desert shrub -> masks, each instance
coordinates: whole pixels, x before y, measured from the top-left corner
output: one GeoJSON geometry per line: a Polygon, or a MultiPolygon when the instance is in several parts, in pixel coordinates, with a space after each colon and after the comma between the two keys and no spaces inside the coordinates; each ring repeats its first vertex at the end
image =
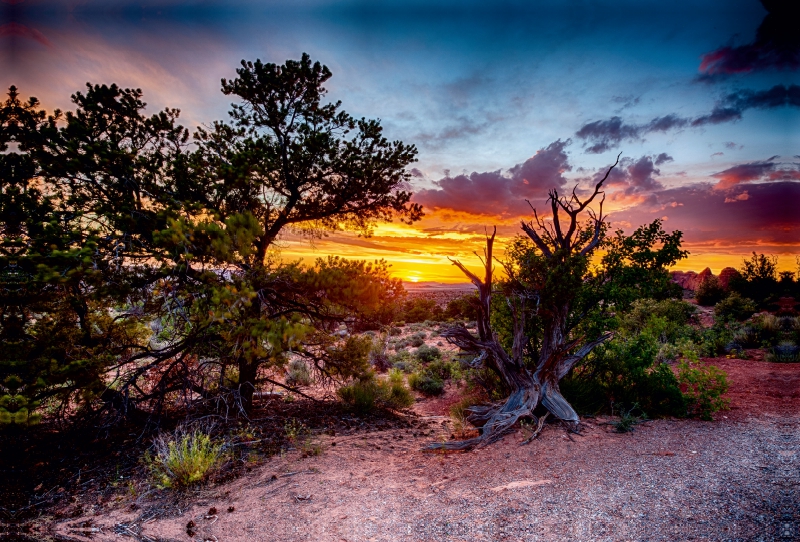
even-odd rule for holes
{"type": "Polygon", "coordinates": [[[724,299],[715,305],[714,311],[716,319],[724,321],[729,320],[743,321],[749,318],[756,312],[757,308],[754,301],[747,298],[741,297],[738,293],[734,292],[724,299]]]}
{"type": "Polygon", "coordinates": [[[621,319],[620,328],[630,333],[642,332],[654,318],[661,318],[673,326],[678,327],[686,325],[697,310],[692,304],[681,300],[670,299],[664,300],[640,299],[633,302],[630,308],[621,319]]]}
{"type": "MultiPolygon", "coordinates": [[[[647,421],[647,414],[640,409],[638,403],[635,403],[630,409],[620,409],[619,414],[619,419],[610,423],[618,433],[624,433],[633,432],[636,425],[647,421]]],[[[614,414],[614,409],[612,406],[612,414],[614,414]]]]}
{"type": "Polygon", "coordinates": [[[425,344],[426,333],[420,331],[413,334],[408,338],[408,345],[415,347],[420,347],[425,344]]]}
{"type": "Polygon", "coordinates": [[[312,382],[311,374],[307,365],[303,360],[295,359],[289,363],[285,380],[287,385],[292,386],[309,386],[312,382]]]}
{"type": "Polygon", "coordinates": [[[424,395],[431,396],[441,395],[444,391],[444,381],[424,371],[417,373],[412,373],[409,377],[408,381],[411,388],[424,394],[424,395]]]}
{"type": "Polygon", "coordinates": [[[728,401],[721,396],[728,390],[727,374],[715,366],[705,366],[698,363],[696,358],[689,357],[681,362],[678,368],[678,379],[685,401],[686,415],[699,417],[704,420],[711,420],[713,413],[726,408],[728,401]]]}
{"type": "Polygon", "coordinates": [[[719,280],[716,276],[711,275],[705,278],[701,284],[698,287],[695,293],[695,298],[700,306],[713,306],[725,298],[726,292],[719,280]]]}
{"type": "Polygon", "coordinates": [[[768,350],[766,357],[766,361],[777,363],[796,363],[800,362],[800,346],[790,341],[783,341],[768,350]]]}
{"type": "Polygon", "coordinates": [[[760,345],[760,337],[758,331],[752,326],[746,325],[741,328],[733,332],[732,343],[733,345],[737,345],[741,348],[753,348],[760,345]]]}
{"type": "Polygon", "coordinates": [[[414,402],[413,397],[403,383],[402,374],[398,371],[391,371],[387,382],[376,379],[373,374],[355,380],[348,385],[340,387],[337,392],[341,400],[354,411],[360,414],[367,414],[378,408],[386,408],[395,410],[410,406],[414,402]]]}
{"type": "Polygon", "coordinates": [[[733,339],[734,331],[729,327],[720,322],[715,322],[713,327],[696,330],[692,338],[697,348],[698,355],[708,357],[714,357],[725,353],[727,347],[733,339]]]}
{"type": "Polygon", "coordinates": [[[391,326],[389,329],[389,335],[392,336],[398,336],[403,332],[400,328],[395,326],[391,326]]]}
{"type": "Polygon", "coordinates": [[[795,343],[800,343],[800,317],[794,317],[791,323],[791,327],[789,331],[790,336],[792,337],[795,343]]]}
{"type": "Polygon", "coordinates": [[[389,357],[386,353],[388,346],[388,336],[386,333],[382,333],[374,337],[372,347],[369,353],[368,358],[370,364],[375,370],[382,373],[388,371],[391,366],[389,357]]]}
{"type": "Polygon", "coordinates": [[[468,414],[467,409],[471,407],[482,403],[483,401],[478,395],[468,395],[452,405],[449,410],[451,419],[453,422],[454,433],[464,436],[465,432],[470,425],[467,419],[468,414]]]}
{"type": "Polygon", "coordinates": [[[562,393],[575,408],[585,412],[597,412],[609,406],[613,402],[619,409],[631,409],[635,403],[650,416],[681,415],[685,412],[683,397],[676,377],[667,365],[655,362],[660,345],[651,335],[640,334],[631,337],[615,339],[600,347],[569,375],[562,380],[560,385],[562,393]]]}
{"type": "Polygon", "coordinates": [[[358,378],[370,371],[370,365],[368,357],[373,347],[373,342],[370,336],[350,336],[341,344],[327,348],[327,357],[326,364],[331,373],[346,378],[358,378]]]}
{"type": "Polygon", "coordinates": [[[444,313],[445,317],[453,319],[457,319],[476,320],[478,315],[479,299],[476,292],[460,296],[449,301],[444,313]]]}
{"type": "Polygon", "coordinates": [[[441,358],[441,351],[437,347],[433,347],[422,344],[417,350],[415,354],[418,360],[422,362],[431,362],[441,358]]]}
{"type": "Polygon", "coordinates": [[[441,320],[443,316],[443,311],[433,299],[421,298],[416,298],[406,302],[403,308],[403,317],[405,321],[410,323],[423,322],[428,320],[437,321],[441,320]]]}
{"type": "Polygon", "coordinates": [[[762,313],[752,319],[752,326],[757,332],[762,345],[767,346],[774,345],[780,337],[782,332],[782,328],[780,318],[768,313],[762,313]]]}
{"type": "Polygon", "coordinates": [[[437,359],[427,365],[425,372],[434,377],[444,381],[452,379],[458,379],[463,377],[460,364],[454,361],[450,361],[437,359]]]}
{"type": "Polygon", "coordinates": [[[150,470],[156,481],[156,485],[163,488],[184,488],[205,481],[209,475],[221,465],[222,461],[221,445],[213,443],[209,435],[199,430],[186,431],[180,429],[171,434],[163,434],[156,438],[153,444],[154,454],[145,458],[150,470]]]}

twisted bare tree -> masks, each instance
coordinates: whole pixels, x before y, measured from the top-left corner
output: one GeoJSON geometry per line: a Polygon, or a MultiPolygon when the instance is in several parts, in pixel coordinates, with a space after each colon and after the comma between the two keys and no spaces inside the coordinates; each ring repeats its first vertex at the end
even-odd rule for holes
{"type": "Polygon", "coordinates": [[[504,403],[470,407],[467,420],[480,430],[479,436],[465,440],[431,444],[428,449],[465,450],[495,442],[510,430],[521,418],[534,418],[540,431],[547,416],[551,414],[576,430],[580,418],[560,392],[558,383],[574,365],[612,335],[606,332],[594,337],[575,336],[574,330],[585,314],[576,314],[576,298],[583,282],[590,280],[589,259],[603,241],[608,225],[603,214],[603,184],[619,162],[619,157],[596,184],[592,193],[582,201],[574,188],[570,197],[560,196],[556,188],[550,191],[548,201],[552,210],[552,220],[548,223],[534,210],[534,220],[520,225],[535,247],[518,255],[516,263],[502,262],[512,289],[506,299],[512,318],[513,342],[510,353],[506,351],[492,327],[490,318],[493,289],[493,247],[496,231],[487,236],[484,254],[484,277],[480,278],[458,261],[452,261],[478,289],[480,306],[477,321],[477,337],[463,326],[455,326],[442,333],[443,337],[463,351],[475,355],[470,366],[489,368],[497,374],[510,392],[504,403]],[[534,315],[538,317],[541,329],[538,344],[534,346],[524,323],[534,315]],[[539,403],[548,411],[540,420],[533,414],[539,403]],[[588,207],[601,195],[598,212],[588,207]],[[526,363],[526,351],[532,363],[526,363]],[[589,219],[581,224],[582,215],[589,219]]]}

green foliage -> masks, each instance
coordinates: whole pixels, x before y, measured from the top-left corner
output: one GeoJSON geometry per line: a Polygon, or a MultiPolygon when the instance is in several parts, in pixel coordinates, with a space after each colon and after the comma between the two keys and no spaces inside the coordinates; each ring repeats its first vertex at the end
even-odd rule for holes
{"type": "Polygon", "coordinates": [[[332,346],[327,349],[327,355],[328,369],[331,373],[339,376],[345,379],[350,378],[360,378],[364,375],[369,373],[370,369],[368,357],[373,347],[373,343],[370,337],[366,336],[348,336],[343,344],[332,346]]]}
{"type": "Polygon", "coordinates": [[[402,316],[404,321],[408,323],[413,323],[429,321],[439,321],[443,319],[444,312],[438,305],[435,300],[423,297],[419,297],[408,301],[403,305],[402,316]]]}
{"type": "Polygon", "coordinates": [[[388,381],[378,380],[371,374],[356,380],[345,386],[340,387],[337,392],[341,400],[357,413],[362,414],[367,414],[378,408],[387,408],[393,410],[397,410],[411,406],[414,402],[413,397],[403,383],[402,373],[398,371],[390,371],[388,381]]]}
{"type": "Polygon", "coordinates": [[[411,388],[428,396],[434,396],[441,395],[444,391],[444,381],[437,377],[424,371],[418,373],[414,373],[409,376],[408,381],[411,388]]]}
{"type": "Polygon", "coordinates": [[[728,401],[722,396],[728,389],[727,375],[715,366],[708,366],[698,363],[696,357],[690,356],[678,365],[678,378],[686,403],[686,410],[688,415],[698,417],[704,420],[711,420],[713,413],[727,408],[728,401]]]}
{"type": "Polygon", "coordinates": [[[440,350],[436,347],[432,347],[424,344],[419,347],[415,353],[418,360],[424,363],[428,363],[441,358],[442,355],[440,350]]]}
{"type": "Polygon", "coordinates": [[[477,320],[478,314],[479,299],[477,293],[471,293],[460,296],[449,301],[443,315],[447,318],[467,320],[473,321],[477,320]]]}
{"type": "Polygon", "coordinates": [[[154,441],[154,456],[144,458],[159,487],[168,488],[184,488],[204,481],[212,472],[220,467],[223,459],[221,446],[212,442],[209,436],[198,430],[188,432],[178,431],[174,434],[162,435],[154,441]]]}
{"type": "MultiPolygon", "coordinates": [[[[626,433],[634,431],[636,425],[640,424],[647,421],[647,414],[640,409],[637,402],[628,409],[621,409],[619,413],[619,419],[615,421],[610,422],[618,433],[626,433]],[[634,414],[638,410],[640,414],[634,414]]],[[[612,405],[612,414],[614,413],[614,409],[612,405]]]]}
{"type": "Polygon", "coordinates": [[[782,341],[777,345],[770,348],[766,356],[767,361],[775,363],[796,363],[800,362],[800,346],[790,341],[782,341]]]}
{"type": "Polygon", "coordinates": [[[571,375],[562,380],[562,393],[575,407],[585,411],[596,412],[605,408],[612,402],[622,409],[631,409],[635,403],[650,416],[683,415],[685,408],[678,381],[669,366],[655,361],[659,348],[657,340],[649,334],[638,334],[630,337],[615,339],[596,349],[595,353],[588,358],[584,364],[576,368],[571,375]]]}
{"type": "Polygon", "coordinates": [[[309,386],[312,382],[312,377],[307,364],[302,360],[296,359],[289,362],[286,378],[285,380],[287,385],[292,386],[309,386]]]}
{"type": "Polygon", "coordinates": [[[711,275],[711,276],[706,277],[698,287],[695,293],[695,298],[700,306],[714,306],[725,298],[726,292],[719,280],[716,276],[711,275]]]}
{"type": "Polygon", "coordinates": [[[628,335],[646,331],[651,335],[658,338],[662,343],[673,342],[685,334],[687,325],[697,309],[691,304],[680,300],[668,299],[659,301],[652,299],[639,299],[632,303],[629,310],[620,316],[620,330],[628,335]]]}
{"type": "Polygon", "coordinates": [[[748,319],[756,312],[757,308],[755,302],[750,299],[741,297],[738,293],[732,292],[729,296],[717,303],[714,309],[716,320],[728,321],[732,320],[737,321],[743,321],[748,319]]]}

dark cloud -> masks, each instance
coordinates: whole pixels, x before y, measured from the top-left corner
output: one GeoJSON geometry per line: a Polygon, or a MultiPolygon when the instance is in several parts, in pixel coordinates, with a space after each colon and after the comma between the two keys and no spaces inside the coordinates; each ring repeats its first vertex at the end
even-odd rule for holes
{"type": "Polygon", "coordinates": [[[798,245],[797,232],[800,228],[800,215],[796,208],[796,202],[800,200],[800,182],[777,182],[748,185],[747,191],[733,190],[720,191],[708,184],[699,184],[660,191],[644,204],[609,215],[612,225],[626,223],[634,227],[667,215],[669,228],[682,231],[688,244],[704,244],[718,248],[735,247],[744,251],[753,250],[765,245],[798,245]]]}
{"type": "Polygon", "coordinates": [[[674,161],[673,157],[669,155],[666,153],[661,153],[656,157],[655,162],[656,167],[665,163],[674,161]]]}
{"type": "Polygon", "coordinates": [[[478,215],[490,215],[503,217],[520,216],[528,213],[530,209],[524,199],[536,199],[540,201],[545,197],[549,188],[559,188],[566,183],[564,173],[573,169],[564,148],[571,142],[559,140],[540,150],[536,154],[524,162],[511,168],[505,173],[501,170],[489,172],[475,172],[453,176],[448,175],[435,182],[437,188],[421,190],[415,193],[414,200],[426,207],[434,209],[448,209],[478,215]]]}
{"type": "Polygon", "coordinates": [[[612,149],[624,140],[631,141],[642,140],[646,134],[657,132],[665,132],[689,126],[698,127],[710,124],[718,124],[740,120],[747,109],[771,109],[786,106],[800,107],[800,85],[777,85],[767,90],[759,91],[745,90],[728,94],[719,101],[710,113],[693,118],[682,117],[672,114],[654,118],[646,124],[626,124],[618,115],[606,120],[590,122],[576,131],[576,137],[585,140],[587,145],[586,151],[590,153],[600,153],[612,149]]]}
{"type": "Polygon", "coordinates": [[[701,80],[709,82],[735,74],[755,72],[769,69],[788,70],[797,70],[800,66],[800,35],[797,24],[797,14],[777,12],[773,10],[764,20],[759,28],[754,42],[737,47],[725,46],[703,55],[699,69],[701,80]]]}
{"type": "MultiPolygon", "coordinates": [[[[660,170],[655,167],[658,159],[667,155],[663,153],[655,157],[646,155],[636,160],[629,158],[623,158],[618,167],[611,171],[605,185],[609,188],[615,188],[621,191],[626,195],[640,194],[662,189],[663,185],[654,178],[660,175],[660,170]]],[[[605,174],[605,169],[594,174],[593,183],[599,181],[605,174]]]]}
{"type": "Polygon", "coordinates": [[[711,176],[720,180],[715,188],[729,188],[738,184],[765,179],[768,175],[777,171],[779,164],[774,161],[777,156],[774,156],[767,160],[747,163],[737,165],[720,172],[714,174],[711,176]]]}
{"type": "Polygon", "coordinates": [[[729,141],[724,143],[724,146],[729,149],[734,150],[743,148],[743,146],[742,145],[738,145],[734,142],[729,141]]]}

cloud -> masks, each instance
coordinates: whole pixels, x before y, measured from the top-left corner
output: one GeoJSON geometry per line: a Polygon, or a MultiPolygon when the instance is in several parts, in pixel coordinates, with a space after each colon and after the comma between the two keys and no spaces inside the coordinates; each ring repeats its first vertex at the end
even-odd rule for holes
{"type": "Polygon", "coordinates": [[[47,47],[52,47],[52,44],[41,32],[18,23],[12,22],[6,24],[0,25],[0,36],[21,37],[31,39],[47,47]]]}
{"type": "MultiPolygon", "coordinates": [[[[611,171],[605,186],[609,188],[616,188],[620,190],[627,196],[660,190],[664,187],[654,177],[660,175],[660,170],[655,167],[658,159],[667,156],[663,153],[655,157],[646,155],[636,160],[629,158],[623,158],[620,162],[620,166],[611,171]]],[[[599,181],[605,174],[605,170],[601,170],[594,175],[593,182],[599,181]]]]}
{"type": "Polygon", "coordinates": [[[509,169],[505,173],[501,170],[486,172],[475,172],[453,176],[448,175],[435,182],[436,188],[419,190],[414,196],[414,200],[426,207],[436,210],[447,209],[477,215],[497,216],[503,218],[527,214],[531,210],[524,199],[543,199],[550,188],[559,188],[567,182],[564,173],[572,170],[565,148],[571,142],[558,140],[538,151],[526,161],[509,169]]]}
{"type": "Polygon", "coordinates": [[[661,153],[656,157],[655,162],[656,167],[665,163],[674,161],[673,157],[669,155],[666,153],[661,153]]]}
{"type": "Polygon", "coordinates": [[[742,149],[743,147],[742,145],[738,145],[734,142],[729,141],[724,143],[724,146],[729,149],[733,150],[742,149]]]}
{"type": "MultiPolygon", "coordinates": [[[[700,80],[710,81],[736,74],[749,73],[771,69],[784,70],[797,70],[800,66],[800,35],[797,30],[797,14],[776,12],[772,7],[773,12],[767,15],[759,28],[754,42],[737,47],[725,46],[703,55],[699,66],[700,80]]],[[[774,3],[788,6],[790,1],[774,3]]]]}
{"type": "Polygon", "coordinates": [[[692,245],[746,252],[764,246],[798,247],[797,232],[800,228],[800,215],[797,211],[795,202],[800,201],[800,182],[779,182],[748,185],[748,190],[740,193],[718,190],[710,184],[703,183],[664,190],[654,194],[647,203],[610,214],[612,226],[626,222],[635,226],[651,222],[657,217],[668,216],[670,228],[682,231],[690,250],[692,245]],[[735,205],[735,213],[732,209],[731,205],[735,205]]]}
{"type": "Polygon", "coordinates": [[[618,115],[609,119],[590,122],[581,127],[576,133],[576,137],[586,141],[586,151],[590,153],[601,153],[616,147],[623,141],[641,141],[648,133],[659,132],[663,133],[686,127],[699,127],[711,124],[718,124],[740,120],[747,109],[770,109],[787,106],[800,107],[800,85],[777,85],[769,89],[761,91],[741,90],[724,96],[709,113],[692,118],[672,114],[656,117],[644,124],[635,124],[625,123],[618,115]]]}
{"type": "Polygon", "coordinates": [[[747,163],[737,165],[712,175],[711,176],[720,180],[715,186],[716,189],[727,189],[738,184],[764,179],[767,175],[776,171],[779,164],[774,161],[777,156],[773,156],[767,160],[747,163]]]}
{"type": "Polygon", "coordinates": [[[745,201],[749,199],[749,194],[746,190],[738,195],[733,197],[726,197],[724,201],[724,203],[734,203],[740,201],[745,201]]]}

